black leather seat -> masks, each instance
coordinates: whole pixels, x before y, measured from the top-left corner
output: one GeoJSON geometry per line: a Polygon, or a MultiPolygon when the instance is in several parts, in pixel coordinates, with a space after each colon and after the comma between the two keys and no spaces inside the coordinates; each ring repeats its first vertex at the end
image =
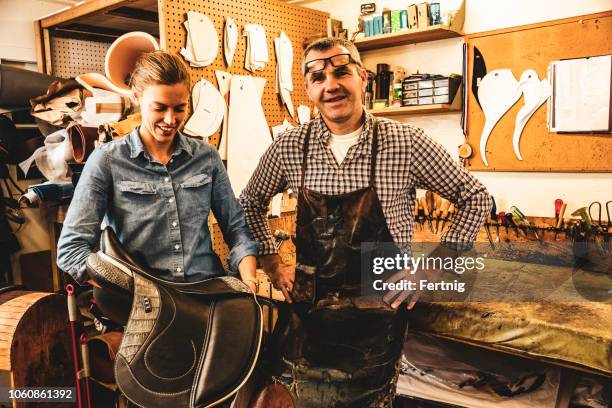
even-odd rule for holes
{"type": "Polygon", "coordinates": [[[139,266],[122,247],[111,229],[106,229],[102,235],[103,251],[90,255],[87,261],[87,272],[101,286],[93,292],[99,308],[112,319],[127,326],[115,362],[115,374],[117,385],[129,400],[143,407],[206,407],[213,406],[233,395],[248,379],[255,366],[260,349],[262,334],[262,312],[254,294],[240,280],[230,277],[221,277],[193,283],[179,283],[162,280],[139,266]],[[131,307],[128,316],[124,311],[129,303],[131,307]]]}

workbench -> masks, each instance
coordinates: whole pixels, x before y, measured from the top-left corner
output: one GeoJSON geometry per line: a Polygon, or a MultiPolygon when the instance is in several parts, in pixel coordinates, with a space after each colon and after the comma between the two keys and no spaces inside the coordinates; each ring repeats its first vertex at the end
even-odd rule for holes
{"type": "Polygon", "coordinates": [[[486,261],[486,268],[479,273],[474,284],[475,288],[464,302],[444,302],[418,303],[410,314],[409,329],[432,334],[437,336],[503,352],[531,358],[605,376],[612,377],[612,294],[607,292],[612,286],[612,274],[597,273],[566,267],[535,264],[531,263],[491,259],[486,261]]]}

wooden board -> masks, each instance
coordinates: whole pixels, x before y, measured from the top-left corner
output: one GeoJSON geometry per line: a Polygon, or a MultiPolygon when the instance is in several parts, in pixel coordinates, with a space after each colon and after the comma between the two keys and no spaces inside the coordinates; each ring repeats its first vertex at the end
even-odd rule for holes
{"type": "Polygon", "coordinates": [[[65,78],[73,77],[85,73],[90,73],[95,72],[104,74],[104,61],[106,53],[111,44],[110,42],[103,42],[91,41],[80,39],[74,39],[55,37],[50,37],[51,55],[51,60],[53,75],[65,78]]]}
{"type": "Polygon", "coordinates": [[[542,105],[530,119],[523,131],[520,147],[524,160],[519,162],[512,150],[512,137],[516,114],[523,105],[522,97],[501,119],[491,133],[487,145],[488,167],[481,161],[479,147],[480,136],[485,122],[484,115],[471,91],[473,48],[477,47],[483,55],[488,72],[497,69],[510,68],[518,81],[523,71],[530,68],[535,70],[541,79],[547,77],[547,67],[552,60],[587,57],[612,53],[612,11],[601,13],[470,35],[466,36],[469,52],[468,87],[468,142],[475,151],[467,166],[471,170],[485,171],[590,172],[612,172],[612,135],[583,133],[573,134],[548,133],[546,121],[546,104],[542,105]]]}
{"type": "Polygon", "coordinates": [[[428,27],[400,32],[384,34],[363,38],[355,41],[355,45],[359,51],[366,51],[386,47],[403,45],[444,39],[458,37],[462,36],[462,33],[454,30],[447,26],[441,25],[435,25],[428,27]]]}
{"type": "MultiPolygon", "coordinates": [[[[259,0],[215,1],[180,0],[176,1],[160,1],[159,9],[160,17],[160,36],[162,49],[177,53],[185,46],[187,33],[183,25],[188,11],[196,11],[206,14],[212,21],[219,35],[219,53],[212,64],[203,68],[190,68],[190,76],[193,85],[203,77],[217,86],[214,70],[220,70],[239,75],[249,75],[266,78],[266,81],[262,104],[268,124],[271,127],[282,123],[285,118],[292,122],[291,117],[275,92],[275,81],[276,61],[274,49],[274,38],[279,37],[281,29],[291,39],[294,52],[292,74],[294,89],[291,96],[295,110],[301,103],[312,107],[307,98],[301,73],[302,54],[302,44],[306,38],[325,30],[328,13],[291,5],[279,0],[259,0]],[[246,46],[246,37],[242,36],[244,24],[255,23],[263,25],[265,29],[269,56],[269,61],[263,72],[251,73],[244,69],[246,46]],[[223,46],[223,29],[226,16],[231,17],[236,22],[239,32],[239,38],[232,65],[229,69],[226,65],[222,54],[223,46]]],[[[219,138],[219,131],[210,137],[210,143],[217,146],[219,138]]]]}

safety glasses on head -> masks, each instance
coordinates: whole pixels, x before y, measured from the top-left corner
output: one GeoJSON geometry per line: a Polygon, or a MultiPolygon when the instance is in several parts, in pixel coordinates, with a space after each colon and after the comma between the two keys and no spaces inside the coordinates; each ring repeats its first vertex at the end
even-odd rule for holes
{"type": "Polygon", "coordinates": [[[345,66],[351,63],[358,63],[353,59],[349,53],[343,53],[341,54],[337,54],[327,58],[321,58],[308,61],[305,64],[305,71],[304,75],[310,73],[314,73],[319,72],[324,70],[328,62],[334,67],[340,67],[345,66]]]}

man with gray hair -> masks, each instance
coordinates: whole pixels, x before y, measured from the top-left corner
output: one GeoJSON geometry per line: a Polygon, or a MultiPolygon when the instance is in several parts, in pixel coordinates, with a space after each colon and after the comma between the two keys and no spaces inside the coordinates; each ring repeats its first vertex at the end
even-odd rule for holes
{"type": "Polygon", "coordinates": [[[388,305],[379,296],[373,299],[361,293],[361,244],[366,242],[391,243],[409,253],[414,224],[413,213],[417,188],[429,189],[455,203],[458,212],[441,243],[430,256],[457,256],[458,251],[470,248],[491,206],[489,195],[483,185],[453,160],[447,151],[414,126],[382,118],[377,120],[364,109],[363,100],[367,79],[358,51],[352,43],[339,38],[323,38],[309,45],[304,51],[302,68],[307,94],[320,113],[317,118],[279,136],[266,152],[239,199],[254,237],[262,244],[259,255],[261,266],[290,304],[286,318],[279,319],[281,370],[278,379],[289,386],[298,407],[392,407],[406,325],[406,313],[414,304],[416,297],[407,298],[408,308],[398,306],[411,293],[406,293],[388,305]],[[296,235],[296,266],[284,264],[276,252],[266,219],[270,198],[289,188],[298,192],[296,235]]]}

